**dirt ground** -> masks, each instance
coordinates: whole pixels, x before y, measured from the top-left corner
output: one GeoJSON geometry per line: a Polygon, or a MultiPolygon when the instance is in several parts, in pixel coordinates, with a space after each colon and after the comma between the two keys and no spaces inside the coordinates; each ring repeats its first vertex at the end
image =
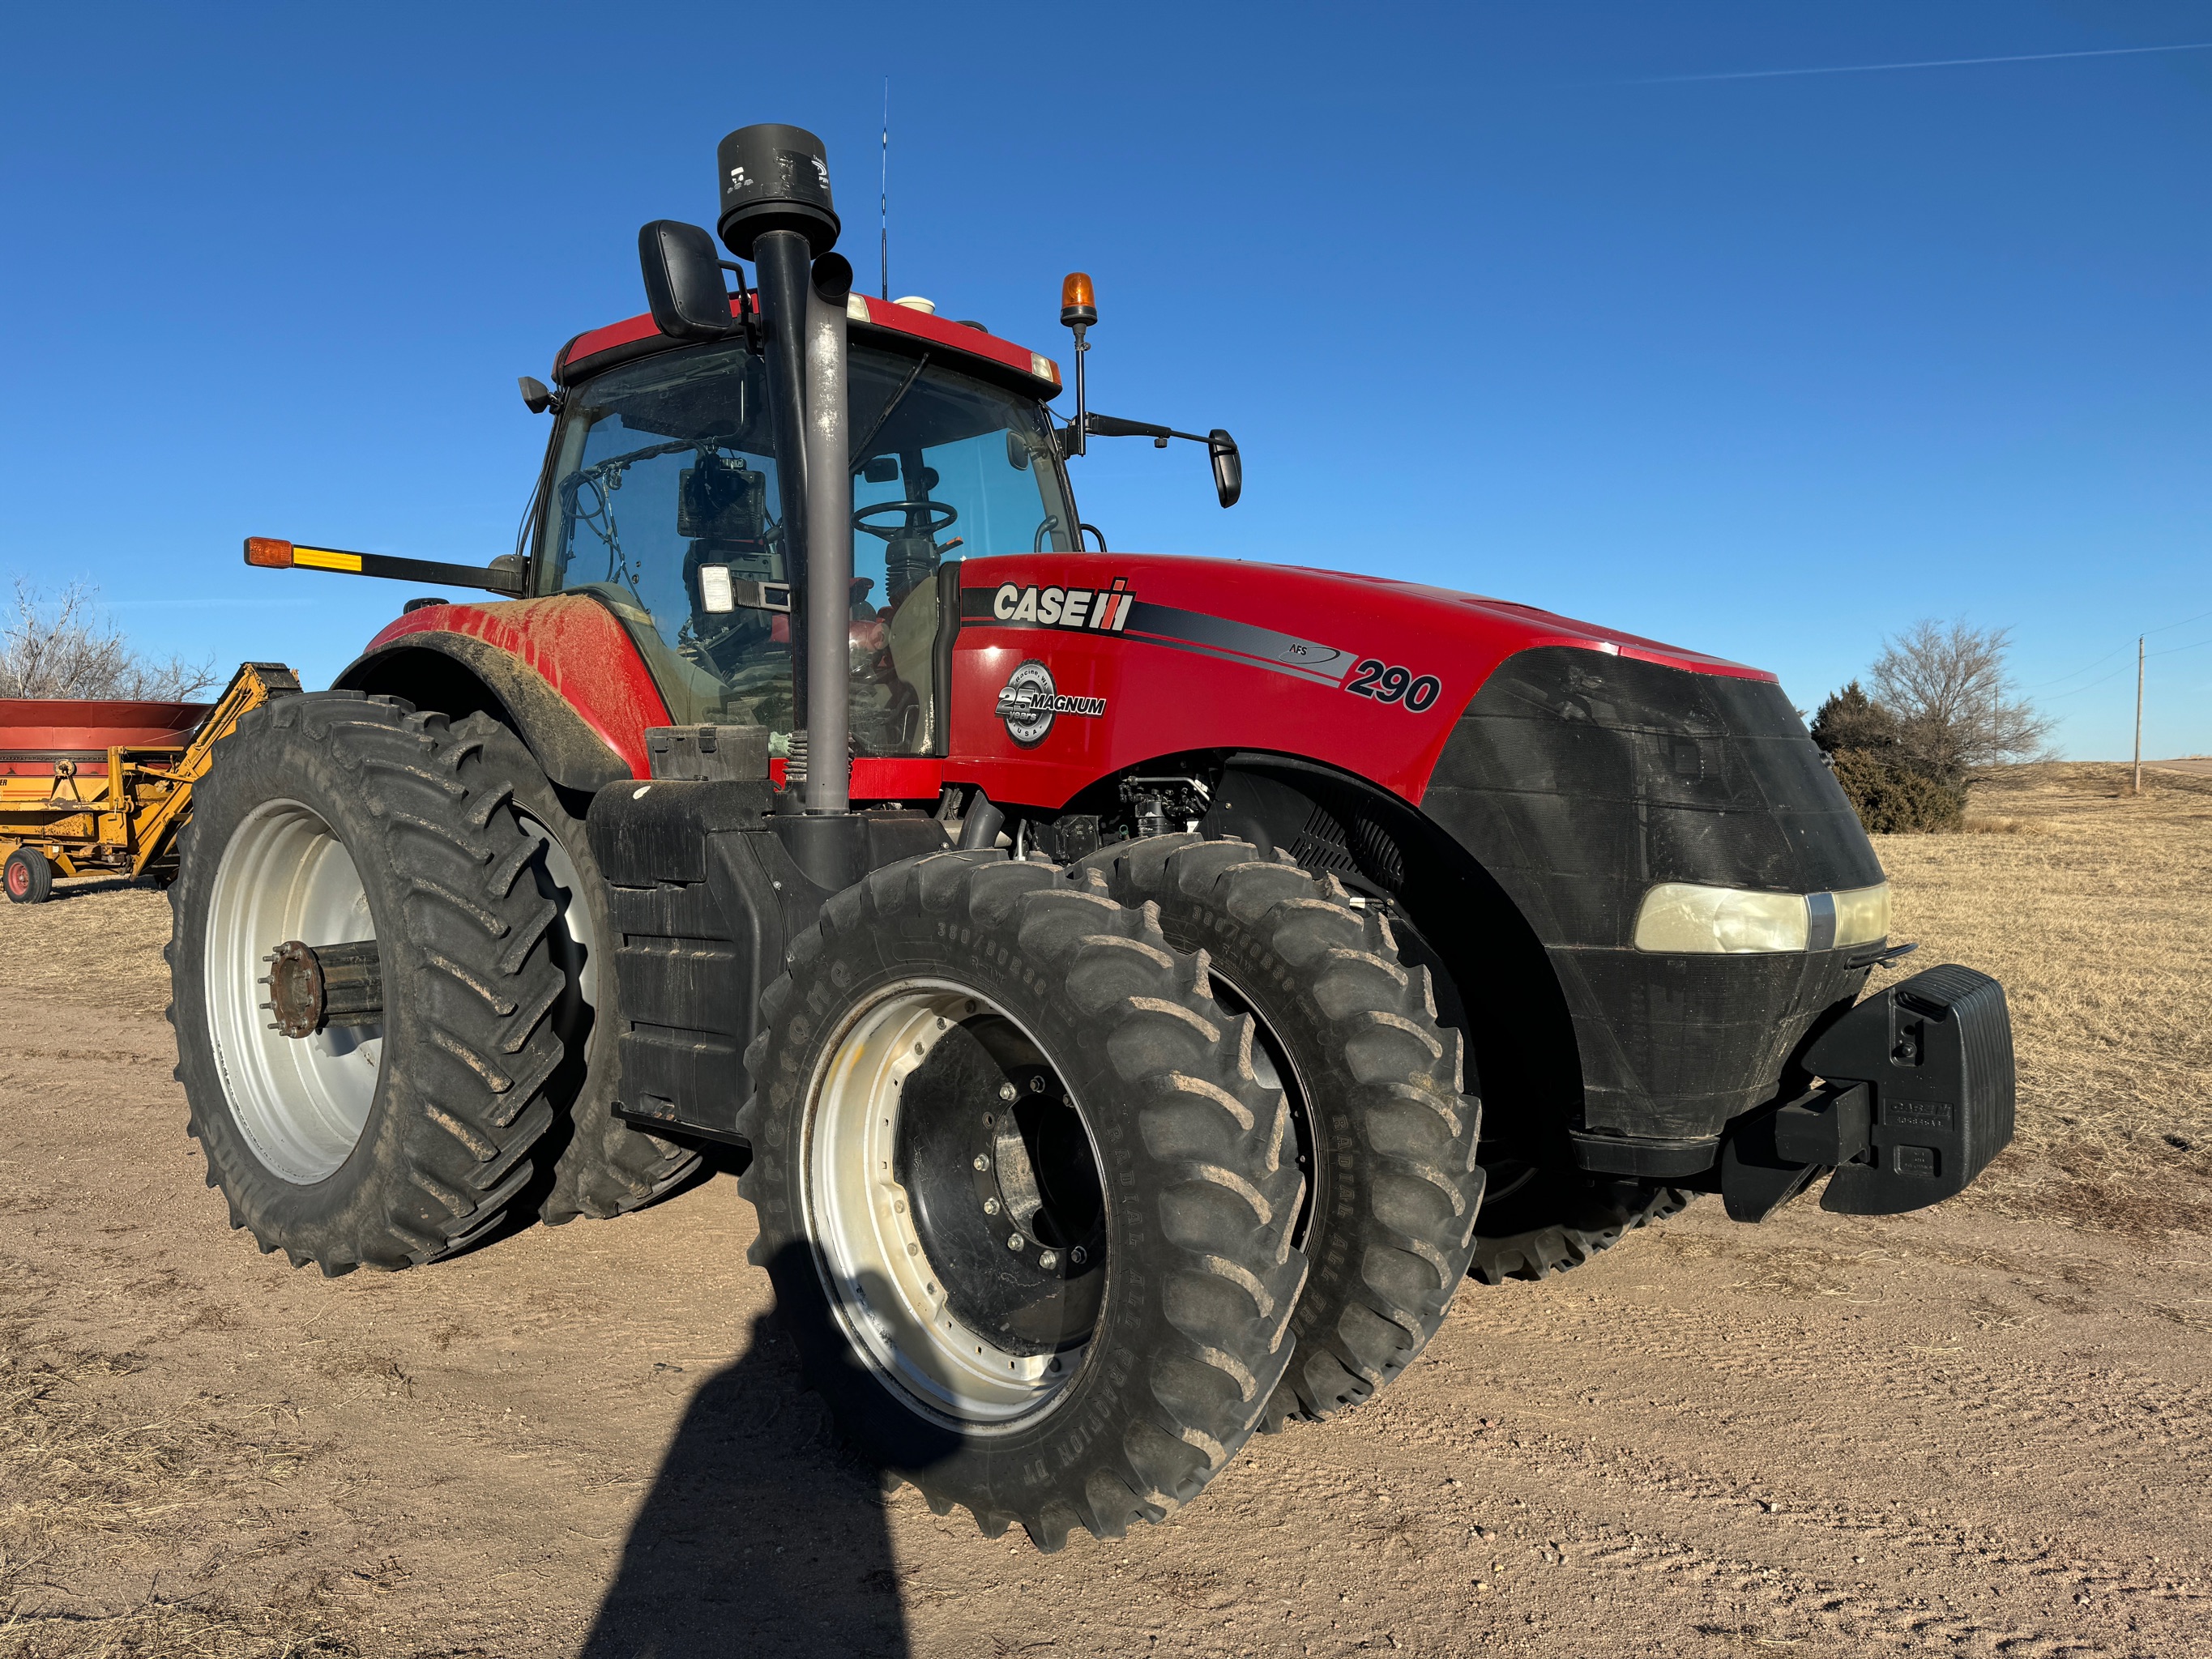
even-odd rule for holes
{"type": "Polygon", "coordinates": [[[1904,935],[2008,980],[2023,1060],[2022,1142],[1969,1199],[1910,1217],[1851,1221],[1800,1202],[1760,1229],[1731,1226],[1711,1201],[1546,1284],[1466,1288],[1437,1341],[1392,1390],[1344,1419],[1258,1440],[1195,1506],[1117,1545],[1077,1537],[1055,1557],[932,1514],[909,1488],[885,1497],[836,1446],[770,1323],[765,1278],[744,1261],[750,1217],[726,1176],[624,1221],[528,1231],[434,1269],[326,1281],[258,1255],[205,1186],[169,1069],[157,895],[82,888],[40,909],[0,908],[0,1655],[460,1656],[1502,1654],[1592,1656],[1883,1653],[2181,1656],[2212,1652],[2212,1070],[2203,1016],[2212,984],[2212,781],[2164,773],[2140,802],[2116,793],[2120,768],[2029,768],[1976,793],[1974,836],[1884,842],[1904,935]]]}

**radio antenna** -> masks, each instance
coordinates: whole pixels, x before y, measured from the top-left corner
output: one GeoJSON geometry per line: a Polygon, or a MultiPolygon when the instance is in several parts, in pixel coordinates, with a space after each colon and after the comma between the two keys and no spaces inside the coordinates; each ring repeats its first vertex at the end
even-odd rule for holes
{"type": "Polygon", "coordinates": [[[890,301],[887,268],[888,220],[887,207],[888,188],[888,95],[889,80],[887,76],[884,82],[884,102],[881,170],[879,270],[882,298],[886,301],[890,301]]]}

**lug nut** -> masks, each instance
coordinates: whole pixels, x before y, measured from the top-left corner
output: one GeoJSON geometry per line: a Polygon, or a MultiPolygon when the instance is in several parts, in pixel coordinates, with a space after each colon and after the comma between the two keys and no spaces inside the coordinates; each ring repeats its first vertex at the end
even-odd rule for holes
{"type": "Polygon", "coordinates": [[[1041,1254],[1038,1259],[1040,1267],[1048,1270],[1053,1269],[1057,1266],[1058,1259],[1055,1251],[1047,1250],[1041,1254]]]}
{"type": "Polygon", "coordinates": [[[1032,1076],[1030,1087],[1032,1092],[1042,1092],[1045,1086],[1044,1079],[1042,1074],[1032,1076]]]}
{"type": "Polygon", "coordinates": [[[979,1172],[987,1171],[990,1167],[990,1159],[987,1155],[977,1154],[973,1162],[973,1168],[979,1172]]]}
{"type": "Polygon", "coordinates": [[[1001,1083],[999,1091],[1001,1101],[1011,1102],[1015,1099],[1018,1092],[1015,1086],[1011,1081],[1001,1083]]]}
{"type": "Polygon", "coordinates": [[[1000,1201],[995,1198],[988,1198],[982,1206],[986,1214],[994,1216],[1000,1212],[1000,1201]]]}
{"type": "Polygon", "coordinates": [[[1017,1233],[1010,1236],[1007,1240],[1007,1247],[1010,1250],[1018,1251],[1022,1249],[1024,1243],[1023,1237],[1017,1233]]]}
{"type": "Polygon", "coordinates": [[[1077,1266],[1083,1266],[1087,1261],[1087,1250],[1083,1247],[1078,1246],[1072,1249],[1070,1255],[1071,1261],[1077,1266]]]}

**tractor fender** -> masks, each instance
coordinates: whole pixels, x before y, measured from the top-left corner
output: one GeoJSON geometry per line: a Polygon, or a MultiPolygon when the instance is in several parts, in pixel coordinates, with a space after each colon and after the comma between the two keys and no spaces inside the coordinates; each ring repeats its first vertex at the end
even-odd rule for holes
{"type": "Polygon", "coordinates": [[[337,677],[332,688],[394,696],[459,720],[473,712],[486,712],[516,732],[550,778],[562,788],[588,793],[639,775],[545,679],[514,653],[482,640],[454,633],[426,631],[410,635],[366,653],[337,677]]]}

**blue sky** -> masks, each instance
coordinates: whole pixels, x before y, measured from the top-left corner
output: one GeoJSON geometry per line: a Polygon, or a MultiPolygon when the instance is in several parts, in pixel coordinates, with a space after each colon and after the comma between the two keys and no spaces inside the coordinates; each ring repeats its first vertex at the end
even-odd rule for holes
{"type": "Polygon", "coordinates": [[[712,221],[714,142],[748,120],[787,119],[824,136],[860,277],[875,285],[878,101],[892,78],[891,284],[1066,360],[1057,281],[1079,266],[1098,281],[1092,400],[1109,413],[1235,432],[1247,457],[1244,503],[1223,514],[1195,450],[1103,441],[1075,468],[1083,510],[1121,548],[1216,553],[1404,575],[1543,605],[1773,667],[1808,708],[1923,615],[2013,628],[2018,673],[2078,757],[2121,757],[2130,744],[2135,635],[2153,632],[2146,753],[2212,752],[2212,51],[2125,51],[2212,41],[2212,3],[1922,3],[794,9],[785,29],[763,8],[46,8],[14,14],[0,90],[0,296],[11,323],[0,425],[14,497],[0,524],[0,575],[91,579],[137,643],[157,653],[287,658],[322,684],[412,590],[240,564],[245,533],[474,562],[507,548],[545,436],[514,389],[574,332],[642,310],[634,233],[649,217],[712,221]],[[1766,73],[1995,58],[2027,60],[1840,73],[1766,73]]]}

